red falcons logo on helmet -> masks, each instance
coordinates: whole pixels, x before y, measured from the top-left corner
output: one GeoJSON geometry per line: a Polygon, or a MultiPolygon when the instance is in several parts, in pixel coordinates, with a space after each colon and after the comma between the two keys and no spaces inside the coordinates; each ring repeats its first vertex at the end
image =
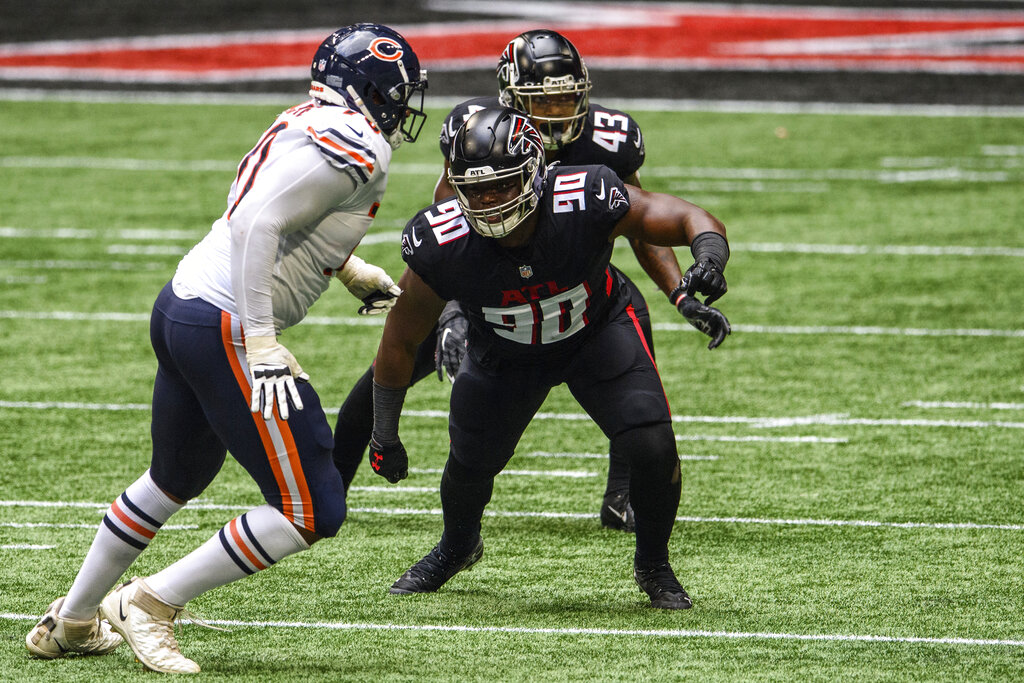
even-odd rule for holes
{"type": "Polygon", "coordinates": [[[529,122],[527,118],[519,115],[513,115],[507,145],[508,154],[513,155],[530,154],[531,145],[543,155],[543,148],[542,141],[538,132],[529,122]]]}
{"type": "Polygon", "coordinates": [[[515,52],[515,39],[507,44],[503,52],[499,61],[498,74],[499,79],[503,78],[510,84],[516,84],[519,80],[519,75],[515,52]]]}
{"type": "Polygon", "coordinates": [[[390,38],[382,37],[378,37],[369,45],[369,51],[376,57],[384,61],[390,62],[399,60],[403,54],[403,50],[402,45],[390,38]]]}

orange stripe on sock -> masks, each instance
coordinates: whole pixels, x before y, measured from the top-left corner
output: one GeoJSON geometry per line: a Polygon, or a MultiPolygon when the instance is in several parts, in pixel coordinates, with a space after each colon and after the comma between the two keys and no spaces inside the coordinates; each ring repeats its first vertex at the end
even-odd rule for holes
{"type": "Polygon", "coordinates": [[[252,551],[251,551],[243,540],[238,530],[237,517],[229,523],[229,530],[238,547],[254,566],[259,570],[264,570],[267,566],[260,562],[252,551]]]}
{"type": "MultiPolygon", "coordinates": [[[[282,497],[282,512],[288,519],[293,519],[294,512],[286,480],[279,464],[275,448],[264,420],[261,413],[250,413],[258,431],[267,457],[282,497]]],[[[221,334],[227,358],[241,390],[248,410],[251,388],[249,384],[248,372],[242,368],[235,352],[234,341],[232,335],[230,314],[222,311],[221,322],[221,334]]]]}
{"type": "Polygon", "coordinates": [[[122,511],[116,499],[112,503],[111,509],[120,521],[134,531],[150,540],[155,536],[155,532],[140,525],[130,518],[126,513],[122,511]]]}

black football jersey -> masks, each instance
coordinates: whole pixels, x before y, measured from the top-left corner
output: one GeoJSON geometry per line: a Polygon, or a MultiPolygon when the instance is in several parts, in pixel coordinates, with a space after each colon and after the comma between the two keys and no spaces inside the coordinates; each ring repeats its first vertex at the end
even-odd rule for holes
{"type": "Polygon", "coordinates": [[[629,197],[621,180],[606,166],[551,166],[537,210],[538,226],[529,246],[505,250],[495,238],[482,236],[469,226],[455,198],[438,202],[420,211],[407,225],[402,236],[402,254],[408,266],[443,299],[459,301],[470,322],[470,352],[479,359],[494,355],[506,358],[545,360],[573,352],[589,335],[589,331],[626,307],[626,298],[608,267],[614,244],[608,240],[616,224],[629,209],[629,197]]]}
{"type": "MultiPolygon", "coordinates": [[[[608,166],[622,179],[626,179],[638,170],[644,162],[645,152],[643,137],[639,126],[633,118],[624,112],[606,108],[594,103],[590,103],[583,131],[578,139],[564,147],[559,153],[557,159],[563,166],[598,164],[608,166]]],[[[439,145],[444,158],[448,158],[452,139],[459,128],[472,114],[481,109],[502,106],[497,96],[470,99],[456,106],[444,121],[439,140],[439,145]]]]}

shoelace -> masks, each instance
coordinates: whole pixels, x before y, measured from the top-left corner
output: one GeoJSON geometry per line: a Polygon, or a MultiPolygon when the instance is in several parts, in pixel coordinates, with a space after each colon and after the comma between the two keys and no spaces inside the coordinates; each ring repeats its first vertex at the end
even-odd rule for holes
{"type": "Polygon", "coordinates": [[[669,564],[663,564],[652,567],[639,570],[641,574],[652,581],[657,589],[661,592],[684,592],[669,564]]]}
{"type": "Polygon", "coordinates": [[[214,630],[224,632],[231,632],[231,629],[216,626],[211,624],[200,617],[192,611],[183,608],[177,612],[175,623],[178,627],[183,623],[187,623],[199,626],[210,630],[214,630]]]}
{"type": "Polygon", "coordinates": [[[439,549],[435,547],[418,565],[422,571],[433,576],[440,576],[444,571],[446,566],[451,564],[446,556],[439,549]]]}
{"type": "Polygon", "coordinates": [[[184,623],[194,624],[212,630],[230,632],[229,629],[218,627],[210,624],[189,610],[183,608],[176,611],[171,620],[151,620],[148,624],[148,629],[154,636],[159,647],[167,649],[177,654],[181,654],[175,637],[184,623]]]}

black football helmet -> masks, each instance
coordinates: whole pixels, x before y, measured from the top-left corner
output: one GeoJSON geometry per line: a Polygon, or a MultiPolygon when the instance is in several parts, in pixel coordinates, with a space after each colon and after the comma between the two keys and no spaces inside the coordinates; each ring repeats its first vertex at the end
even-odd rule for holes
{"type": "Polygon", "coordinates": [[[591,86],[587,69],[578,51],[570,41],[555,31],[547,30],[536,30],[522,33],[507,44],[496,67],[501,104],[527,112],[538,129],[547,149],[555,150],[576,140],[582,132],[588,109],[591,86]],[[554,99],[563,98],[567,100],[564,109],[567,113],[553,116],[545,111],[536,111],[539,98],[554,99]]]}
{"type": "Polygon", "coordinates": [[[545,157],[541,136],[525,114],[508,107],[483,109],[472,114],[458,131],[452,141],[449,158],[448,179],[456,194],[456,198],[470,225],[481,235],[498,238],[508,235],[537,207],[546,175],[545,157]]]}
{"type": "Polygon", "coordinates": [[[310,96],[329,103],[348,106],[359,110],[379,128],[394,149],[404,141],[415,141],[425,121],[423,98],[427,83],[426,71],[420,68],[418,58],[410,45],[399,33],[382,24],[361,23],[339,29],[325,39],[315,53],[312,63],[310,96]],[[414,107],[409,100],[418,93],[420,99],[414,107]]]}

